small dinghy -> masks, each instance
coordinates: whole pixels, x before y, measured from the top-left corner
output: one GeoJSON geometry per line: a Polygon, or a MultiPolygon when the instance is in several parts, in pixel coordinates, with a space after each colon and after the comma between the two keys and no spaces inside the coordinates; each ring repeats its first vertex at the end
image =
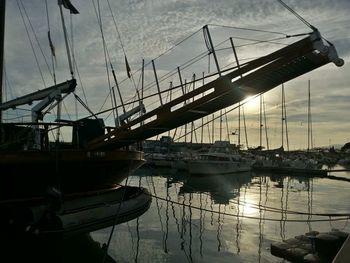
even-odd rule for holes
{"type": "Polygon", "coordinates": [[[15,234],[34,235],[43,235],[58,234],[65,237],[77,234],[87,233],[93,231],[116,224],[122,223],[131,220],[140,216],[148,209],[151,203],[151,197],[146,189],[141,187],[123,186],[119,186],[114,188],[90,192],[76,193],[62,198],[60,192],[53,188],[48,189],[47,199],[16,200],[16,205],[10,202],[1,204],[5,216],[1,225],[3,229],[11,235],[15,234]]]}

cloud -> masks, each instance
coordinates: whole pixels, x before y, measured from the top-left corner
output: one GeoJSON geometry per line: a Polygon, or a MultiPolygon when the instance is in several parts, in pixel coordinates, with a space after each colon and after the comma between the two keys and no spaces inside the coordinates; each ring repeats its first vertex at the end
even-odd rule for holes
{"type": "MultiPolygon", "coordinates": [[[[126,77],[123,47],[133,72],[140,68],[143,57],[148,63],[197,30],[200,30],[192,38],[173,50],[172,55],[162,57],[155,62],[159,78],[171,69],[175,68],[194,56],[206,50],[201,29],[205,24],[213,24],[252,28],[286,33],[290,34],[310,32],[310,29],[274,0],[256,0],[241,1],[221,0],[216,1],[208,0],[172,0],[124,1],[109,1],[121,38],[118,37],[113,18],[106,1],[100,1],[101,18],[109,55],[117,74],[117,78],[125,101],[133,97],[135,89],[134,83],[126,77]]],[[[333,126],[341,127],[348,122],[346,113],[348,110],[346,102],[350,95],[349,88],[350,81],[348,76],[350,52],[350,20],[348,16],[350,9],[349,0],[319,1],[303,1],[291,0],[286,2],[308,21],[319,29],[324,37],[335,45],[339,55],[347,63],[340,69],[331,64],[323,67],[285,84],[288,110],[291,122],[302,122],[306,100],[307,80],[311,78],[312,88],[313,118],[315,122],[332,122],[333,126]]],[[[103,44],[92,1],[71,0],[81,14],[72,16],[73,27],[74,52],[89,105],[94,112],[99,110],[109,92],[103,44]]],[[[5,52],[7,76],[13,90],[7,95],[15,97],[44,88],[16,2],[8,1],[7,12],[5,52]]],[[[59,14],[56,1],[49,1],[51,35],[57,52],[57,64],[56,70],[58,81],[70,79],[59,14]]],[[[24,5],[50,65],[45,6],[43,1],[22,1],[24,5]]],[[[226,28],[210,27],[214,43],[219,44],[224,37],[243,37],[271,39],[279,36],[277,35],[226,28]]],[[[263,44],[256,46],[237,47],[241,59],[254,57],[282,46],[263,44]]],[[[280,114],[276,106],[280,101],[280,92],[277,88],[266,93],[267,112],[276,117],[280,114]]],[[[29,30],[42,72],[47,86],[53,83],[43,58],[31,31],[29,30]]],[[[203,60],[183,72],[183,78],[189,80],[194,72],[200,76],[202,71],[208,71],[208,60],[203,60]]],[[[220,66],[235,62],[230,49],[221,52],[220,66]]],[[[146,83],[154,82],[153,68],[149,63],[146,69],[146,83]]],[[[179,81],[176,74],[171,78],[161,82],[161,89],[169,88],[169,81],[179,81]]],[[[236,46],[244,45],[252,41],[234,39],[236,46]]],[[[342,141],[348,135],[344,132],[337,134],[337,140],[342,141]]],[[[64,9],[68,31],[70,31],[70,17],[64,9]]],[[[67,101],[67,109],[74,111],[74,104],[67,101]]],[[[84,97],[80,82],[77,91],[79,96],[84,97]]],[[[135,77],[135,86],[139,85],[139,72],[135,77]]],[[[215,70],[215,63],[211,60],[211,71],[215,70]]],[[[111,101],[107,100],[105,109],[111,106],[111,101]]],[[[86,114],[85,109],[79,108],[80,114],[86,114]]],[[[109,76],[111,85],[115,85],[113,78],[109,76]]],[[[229,47],[228,41],[223,47],[229,47]]],[[[96,0],[94,7],[98,8],[96,0]]]]}

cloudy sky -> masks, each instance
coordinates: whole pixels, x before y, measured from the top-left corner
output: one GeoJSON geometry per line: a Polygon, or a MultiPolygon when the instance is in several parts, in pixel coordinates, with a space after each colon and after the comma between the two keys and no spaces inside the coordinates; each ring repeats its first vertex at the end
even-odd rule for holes
{"type": "MultiPolygon", "coordinates": [[[[253,42],[246,39],[269,40],[282,37],[278,34],[234,29],[225,26],[248,28],[288,34],[308,33],[310,29],[275,0],[171,0],[131,0],[127,1],[107,0],[94,1],[71,0],[72,4],[79,10],[80,14],[70,16],[68,11],[64,10],[69,37],[73,46],[77,69],[75,74],[78,79],[77,93],[89,106],[94,112],[109,108],[112,102],[107,97],[109,89],[102,38],[96,14],[100,10],[104,36],[109,58],[116,71],[124,101],[131,99],[139,82],[141,62],[145,58],[146,68],[146,81],[153,82],[152,68],[149,62],[173,47],[182,40],[192,34],[193,36],[166,54],[155,61],[158,75],[162,76],[188,60],[206,51],[201,29],[205,24],[220,25],[209,27],[215,46],[230,37],[235,37],[238,55],[242,61],[263,55],[270,51],[283,47],[284,40],[276,40],[274,44],[245,45],[253,42]],[[126,77],[123,47],[134,75],[134,82],[126,77]],[[118,38],[117,28],[121,34],[118,38]]],[[[340,68],[331,63],[285,84],[285,91],[290,149],[306,148],[307,142],[307,92],[308,80],[311,81],[311,98],[314,142],[315,146],[323,146],[331,144],[343,144],[350,140],[350,90],[350,66],[348,65],[350,53],[350,0],[284,0],[287,4],[318,29],[324,37],[336,46],[339,56],[345,60],[345,65],[340,68]]],[[[45,0],[7,0],[5,51],[6,91],[6,100],[53,85],[50,51],[47,36],[48,26],[45,0]],[[32,51],[31,41],[37,57],[37,63],[32,51]],[[30,36],[29,40],[23,18],[30,36]],[[38,63],[42,72],[42,78],[38,67],[38,63]]],[[[51,36],[56,49],[56,73],[58,83],[70,78],[65,50],[57,0],[47,0],[51,36]]],[[[281,143],[281,89],[277,87],[264,95],[270,147],[279,147],[281,143]]],[[[257,99],[245,105],[245,113],[249,146],[257,146],[259,142],[259,108],[257,99]]],[[[183,71],[183,77],[189,80],[194,72],[198,75],[203,71],[215,73],[215,65],[206,58],[183,71]]],[[[65,118],[74,118],[75,104],[71,98],[66,98],[65,107],[70,114],[64,109],[63,114],[65,118]]],[[[230,131],[237,129],[237,111],[232,111],[228,116],[228,126],[230,131]]],[[[219,61],[222,66],[234,62],[233,56],[224,50],[219,61]]],[[[4,119],[10,119],[29,112],[24,111],[8,112],[4,113],[4,119]]],[[[179,81],[170,78],[161,83],[161,89],[168,89],[170,81],[179,81]]],[[[78,105],[78,117],[86,116],[87,112],[78,105]]],[[[113,125],[111,114],[106,120],[107,124],[113,125]]],[[[231,142],[237,142],[237,136],[231,136],[231,142]]],[[[216,140],[220,129],[216,128],[216,140]]],[[[227,42],[220,47],[228,47],[227,42]]],[[[110,83],[114,84],[110,75],[110,83]]]]}

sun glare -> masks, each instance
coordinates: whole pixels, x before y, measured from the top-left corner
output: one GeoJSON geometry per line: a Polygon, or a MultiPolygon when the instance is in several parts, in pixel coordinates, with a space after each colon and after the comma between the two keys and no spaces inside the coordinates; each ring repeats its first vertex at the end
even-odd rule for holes
{"type": "Polygon", "coordinates": [[[250,110],[250,111],[253,110],[257,110],[259,107],[260,97],[258,96],[249,96],[251,97],[247,97],[244,101],[245,102],[244,105],[245,109],[250,110]]]}
{"type": "Polygon", "coordinates": [[[243,205],[242,214],[244,210],[244,215],[249,216],[255,215],[259,212],[257,212],[258,210],[251,204],[253,203],[246,203],[243,205]]]}

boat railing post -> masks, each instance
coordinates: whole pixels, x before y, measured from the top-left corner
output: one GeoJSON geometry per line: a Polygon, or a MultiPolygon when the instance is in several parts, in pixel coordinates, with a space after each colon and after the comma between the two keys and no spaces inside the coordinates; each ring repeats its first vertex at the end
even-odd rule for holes
{"type": "Polygon", "coordinates": [[[216,54],[211,37],[209,30],[208,25],[205,25],[203,28],[204,35],[207,47],[210,53],[212,53],[214,58],[217,69],[219,76],[221,76],[221,72],[218,61],[216,54]]]}
{"type": "MultiPolygon", "coordinates": [[[[240,148],[241,127],[240,123],[241,125],[241,104],[239,101],[238,110],[238,146],[240,150],[240,148]]],[[[230,41],[231,45],[233,51],[237,66],[237,67],[240,72],[240,65],[236,50],[234,45],[232,37],[230,37],[230,41]]],[[[241,73],[240,74],[240,78],[242,78],[243,77],[241,73]]]]}
{"type": "MultiPolygon", "coordinates": [[[[201,137],[200,139],[201,143],[201,147],[203,144],[203,130],[204,120],[202,116],[201,121],[201,137]]],[[[202,72],[202,83],[203,87],[205,83],[205,74],[206,73],[202,72]]],[[[203,98],[204,94],[204,92],[202,95],[203,98]]]]}
{"type": "Polygon", "coordinates": [[[118,83],[116,83],[116,86],[119,98],[121,102],[124,115],[126,112],[126,111],[122,96],[121,95],[120,89],[118,83]]]}
{"type": "MultiPolygon", "coordinates": [[[[185,143],[187,143],[187,123],[185,123],[185,143]]],[[[185,79],[184,88],[186,94],[187,88],[187,80],[185,79]]],[[[187,100],[185,100],[184,102],[185,106],[187,104],[187,100]]]]}
{"type": "Polygon", "coordinates": [[[146,60],[142,59],[142,65],[141,80],[141,99],[143,103],[144,95],[144,77],[145,65],[145,61],[146,60]]]}
{"type": "Polygon", "coordinates": [[[178,74],[180,82],[180,85],[182,90],[183,96],[185,93],[184,87],[181,74],[180,67],[177,67],[178,74]]]}
{"type": "Polygon", "coordinates": [[[111,87],[113,99],[115,107],[116,117],[115,123],[116,127],[119,127],[120,126],[120,122],[119,117],[118,108],[116,99],[115,90],[115,86],[113,86],[111,87]]]}
{"type": "MultiPolygon", "coordinates": [[[[115,88],[113,85],[111,88],[112,92],[113,100],[115,107],[116,118],[115,122],[116,126],[120,126],[120,123],[118,109],[117,102],[115,92],[115,88]]],[[[118,83],[115,73],[112,63],[110,63],[112,73],[114,81],[115,81],[115,85],[118,86],[118,83]]]]}
{"type": "Polygon", "coordinates": [[[154,61],[155,60],[152,60],[152,64],[154,72],[155,78],[156,83],[158,92],[161,105],[163,105],[161,94],[159,84],[157,75],[155,66],[154,61]]]}
{"type": "MultiPolygon", "coordinates": [[[[196,142],[197,142],[197,138],[195,128],[193,120],[191,123],[191,148],[192,146],[193,134],[194,132],[196,142]]],[[[192,80],[193,86],[192,90],[194,91],[195,89],[196,75],[197,74],[193,73],[193,77],[192,80]]],[[[192,99],[192,102],[194,102],[194,96],[192,99]]]]}
{"type": "MultiPolygon", "coordinates": [[[[142,65],[141,80],[141,104],[143,104],[144,96],[144,76],[145,66],[145,62],[143,58],[142,60],[142,65]]],[[[144,125],[144,121],[145,120],[141,121],[140,126],[143,126],[144,125]]],[[[140,116],[141,116],[146,112],[142,111],[140,112],[140,116]]]]}

